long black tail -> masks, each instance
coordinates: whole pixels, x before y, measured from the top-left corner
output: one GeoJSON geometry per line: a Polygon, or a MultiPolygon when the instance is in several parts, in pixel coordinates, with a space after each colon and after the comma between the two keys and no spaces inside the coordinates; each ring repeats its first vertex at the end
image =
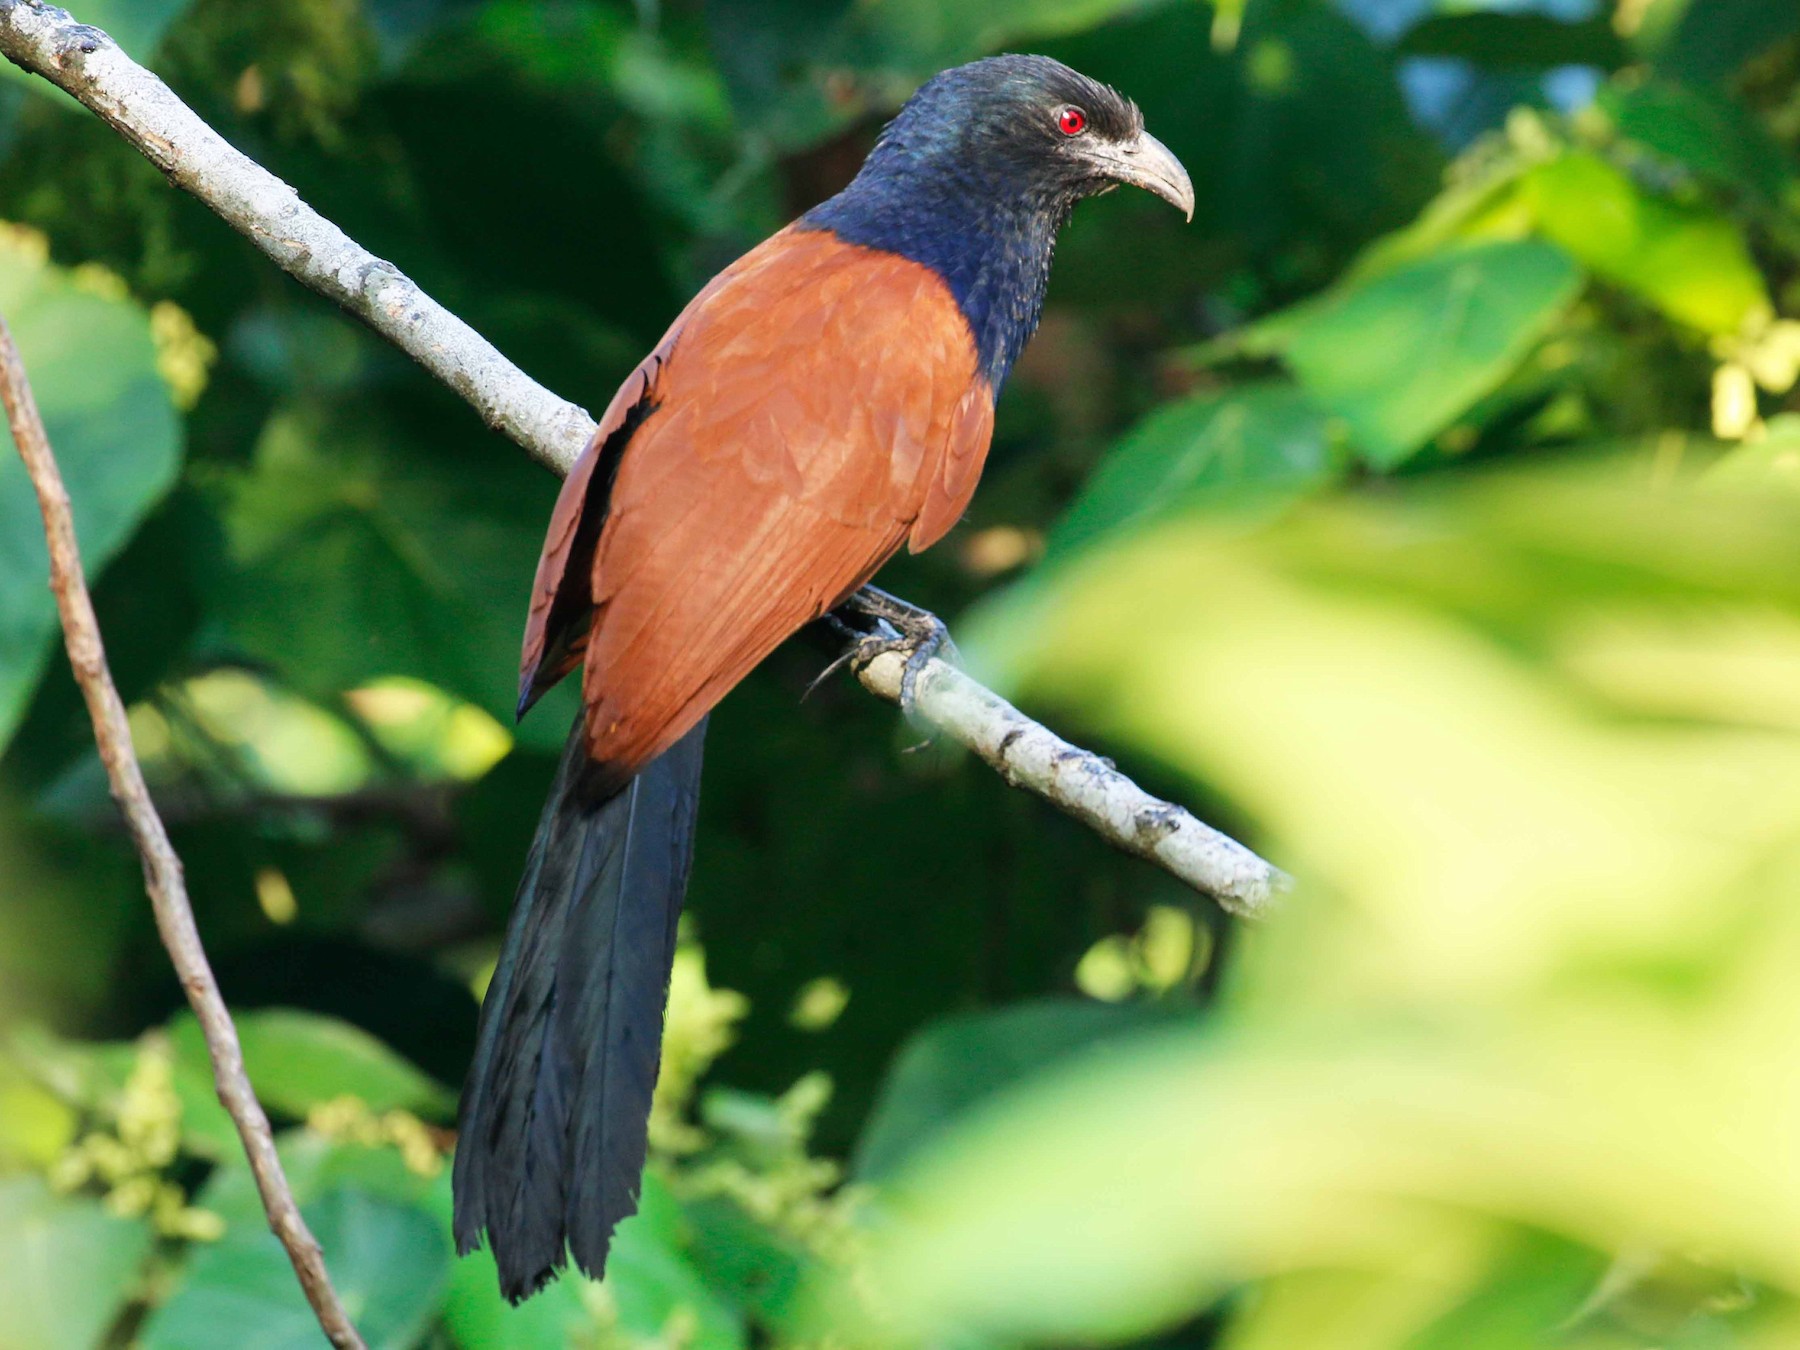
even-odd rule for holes
{"type": "Polygon", "coordinates": [[[571,1255],[582,1270],[601,1276],[615,1225],[636,1211],[678,919],[692,855],[704,722],[610,798],[597,790],[578,721],[559,766],[524,872],[497,968],[481,1010],[477,1047],[462,1099],[454,1171],[454,1230],[459,1252],[475,1250],[485,1231],[498,1265],[502,1292],[515,1302],[543,1286],[571,1255]]]}

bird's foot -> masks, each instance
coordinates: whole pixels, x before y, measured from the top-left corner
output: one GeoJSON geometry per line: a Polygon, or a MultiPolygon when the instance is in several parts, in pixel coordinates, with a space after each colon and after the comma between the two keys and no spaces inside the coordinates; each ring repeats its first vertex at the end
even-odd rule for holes
{"type": "Polygon", "coordinates": [[[821,673],[813,687],[846,665],[860,671],[880,656],[892,653],[904,655],[899,702],[904,715],[916,719],[917,682],[930,661],[939,657],[954,658],[955,648],[947,628],[936,616],[872,586],[865,586],[846,600],[838,609],[825,617],[837,634],[851,643],[849,649],[821,673]]]}

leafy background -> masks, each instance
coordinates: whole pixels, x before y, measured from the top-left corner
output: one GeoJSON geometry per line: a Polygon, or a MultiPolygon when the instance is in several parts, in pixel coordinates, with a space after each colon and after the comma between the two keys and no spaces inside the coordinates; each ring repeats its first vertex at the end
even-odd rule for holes
{"type": "MultiPolygon", "coordinates": [[[[1139,193],[1084,205],[1063,241],[1043,329],[1004,397],[991,467],[968,521],[930,556],[895,562],[885,582],[952,618],[972,662],[1041,715],[1280,860],[1303,880],[1286,913],[1252,934],[945,749],[904,753],[916,735],[845,681],[799,699],[831,648],[803,634],[718,713],[642,1215],[623,1228],[605,1285],[567,1278],[517,1311],[498,1300],[487,1261],[450,1255],[446,1158],[477,1003],[570,703],[510,725],[511,652],[554,482],[393,353],[296,287],[69,100],[9,69],[0,84],[0,306],[19,336],[69,481],[116,673],[303,1207],[371,1345],[448,1347],[897,1343],[1273,1347],[1769,1347],[1800,1344],[1800,1109],[1793,1058],[1800,1030],[1800,322],[1800,5],[1784,0],[336,0],[82,0],[77,15],[107,28],[225,133],[567,396],[596,407],[709,273],[848,178],[885,115],[932,70],[1000,48],[1043,49],[1125,89],[1194,174],[1194,227],[1139,193]]],[[[320,1345],[270,1236],[155,936],[56,642],[33,503],[17,462],[0,463],[0,1347],[320,1345]]]]}

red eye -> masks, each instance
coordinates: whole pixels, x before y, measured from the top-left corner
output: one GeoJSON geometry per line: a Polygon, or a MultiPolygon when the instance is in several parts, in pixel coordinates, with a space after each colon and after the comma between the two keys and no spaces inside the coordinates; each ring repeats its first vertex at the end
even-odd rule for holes
{"type": "Polygon", "coordinates": [[[1057,125],[1060,132],[1066,136],[1075,136],[1084,131],[1087,125],[1087,115],[1080,109],[1073,106],[1066,106],[1058,114],[1057,125]]]}

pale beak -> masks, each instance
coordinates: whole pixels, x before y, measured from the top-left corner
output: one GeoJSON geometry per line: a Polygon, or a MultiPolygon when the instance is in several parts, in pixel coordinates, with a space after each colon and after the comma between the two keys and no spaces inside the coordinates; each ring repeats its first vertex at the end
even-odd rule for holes
{"type": "Polygon", "coordinates": [[[1097,142],[1084,148],[1088,156],[1103,173],[1119,182],[1140,187],[1157,195],[1183,211],[1187,220],[1191,222],[1195,206],[1194,190],[1188,173],[1171,151],[1148,132],[1140,132],[1134,139],[1123,144],[1097,142]]]}

